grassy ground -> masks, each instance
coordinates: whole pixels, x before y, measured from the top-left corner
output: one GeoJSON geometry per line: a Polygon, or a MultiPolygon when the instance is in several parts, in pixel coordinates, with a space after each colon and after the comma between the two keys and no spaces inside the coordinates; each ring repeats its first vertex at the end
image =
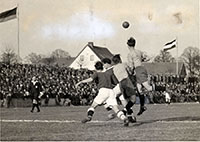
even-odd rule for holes
{"type": "MultiPolygon", "coordinates": [[[[165,141],[163,140],[172,141],[187,141],[196,140],[200,141],[200,104],[195,103],[189,104],[175,104],[167,105],[163,104],[157,105],[147,105],[148,109],[145,113],[137,118],[137,123],[132,124],[128,127],[124,127],[122,122],[116,118],[110,121],[106,121],[107,117],[107,113],[103,107],[97,108],[96,112],[92,121],[88,123],[84,124],[79,122],[85,117],[88,106],[82,106],[77,107],[73,106],[67,107],[42,107],[40,113],[30,113],[30,108],[0,108],[1,114],[1,140],[12,141],[14,140],[19,141],[43,141],[41,140],[50,141],[55,141],[59,140],[70,141],[72,140],[77,141],[93,141],[97,140],[106,141],[110,140],[117,141],[126,141],[130,140],[135,141],[146,141],[144,140],[153,141],[165,141]]],[[[134,112],[137,113],[139,109],[139,105],[135,105],[134,112]]]]}

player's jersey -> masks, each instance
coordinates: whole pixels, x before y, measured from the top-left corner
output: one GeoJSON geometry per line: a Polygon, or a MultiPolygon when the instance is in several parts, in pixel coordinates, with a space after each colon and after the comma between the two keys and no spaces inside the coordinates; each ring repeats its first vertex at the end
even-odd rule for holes
{"type": "Polygon", "coordinates": [[[126,69],[126,65],[122,63],[115,65],[113,69],[114,73],[114,74],[119,82],[126,78],[128,78],[128,74],[126,69]]]}
{"type": "Polygon", "coordinates": [[[114,85],[115,87],[119,82],[115,75],[114,74],[113,67],[109,68],[104,72],[108,75],[107,76],[111,78],[111,83],[114,89],[114,85]]]}
{"type": "Polygon", "coordinates": [[[31,95],[34,99],[37,99],[40,93],[41,91],[42,93],[42,87],[40,83],[38,82],[34,82],[36,83],[31,82],[31,83],[28,90],[29,90],[29,91],[31,95]]]}
{"type": "Polygon", "coordinates": [[[141,66],[142,64],[142,60],[143,62],[144,58],[146,58],[146,57],[142,51],[136,49],[132,49],[128,54],[128,66],[132,68],[135,67],[141,66]]]}
{"type": "Polygon", "coordinates": [[[113,87],[112,82],[111,84],[112,80],[111,82],[111,77],[110,73],[104,72],[98,72],[94,73],[93,77],[92,75],[93,81],[94,79],[97,85],[98,90],[99,89],[104,88],[112,89],[113,87]]]}

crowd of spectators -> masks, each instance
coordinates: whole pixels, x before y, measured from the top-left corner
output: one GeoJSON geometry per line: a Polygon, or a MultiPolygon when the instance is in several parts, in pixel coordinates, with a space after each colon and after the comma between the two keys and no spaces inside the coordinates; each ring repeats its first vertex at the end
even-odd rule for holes
{"type": "MultiPolygon", "coordinates": [[[[91,104],[92,100],[96,96],[97,90],[95,83],[83,84],[77,89],[75,88],[75,84],[79,81],[90,77],[94,72],[86,69],[81,69],[77,70],[67,67],[49,66],[39,65],[17,64],[9,65],[0,63],[0,88],[1,104],[2,106],[5,99],[6,99],[8,103],[7,106],[9,107],[11,98],[22,98],[25,100],[29,98],[28,88],[32,77],[36,75],[39,79],[39,81],[42,85],[44,94],[42,98],[47,106],[50,98],[56,99],[55,100],[56,105],[87,105],[91,104]]],[[[151,81],[155,86],[155,90],[149,95],[149,99],[151,103],[164,103],[163,91],[167,91],[171,94],[172,102],[195,102],[200,101],[200,84],[198,80],[194,78],[185,79],[177,76],[161,76],[157,75],[155,76],[151,76],[151,81]]]]}
{"type": "Polygon", "coordinates": [[[152,83],[153,85],[154,83],[155,88],[152,95],[154,97],[149,97],[152,99],[150,99],[152,103],[164,103],[165,101],[164,91],[166,91],[170,94],[171,98],[171,102],[200,102],[200,82],[197,77],[183,77],[175,75],[162,75],[156,74],[158,75],[150,75],[150,79],[152,83]]]}
{"type": "Polygon", "coordinates": [[[56,105],[63,105],[63,102],[61,102],[61,98],[64,98],[64,103],[70,100],[70,103],[74,105],[80,105],[83,103],[87,104],[91,102],[96,92],[96,87],[94,83],[90,84],[85,84],[81,85],[77,90],[74,85],[79,81],[89,77],[93,74],[93,72],[85,69],[77,70],[70,68],[66,67],[50,66],[35,65],[21,64],[8,65],[4,64],[0,64],[1,71],[0,72],[0,93],[2,101],[9,96],[12,98],[21,98],[25,99],[30,98],[28,91],[29,84],[33,76],[37,76],[39,78],[39,82],[42,84],[44,93],[42,99],[44,99],[45,105],[48,105],[48,100],[51,98],[55,98],[56,105]]]}

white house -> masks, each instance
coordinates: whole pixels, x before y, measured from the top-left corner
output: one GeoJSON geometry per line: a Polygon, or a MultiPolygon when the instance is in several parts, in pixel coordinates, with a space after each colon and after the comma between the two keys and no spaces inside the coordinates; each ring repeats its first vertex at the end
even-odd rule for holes
{"type": "Polygon", "coordinates": [[[100,47],[94,46],[93,42],[88,42],[88,43],[76,57],[74,61],[71,63],[70,67],[75,69],[86,68],[90,70],[94,70],[95,68],[94,69],[94,65],[97,61],[101,61],[104,58],[109,58],[111,59],[113,55],[107,48],[100,47]]]}

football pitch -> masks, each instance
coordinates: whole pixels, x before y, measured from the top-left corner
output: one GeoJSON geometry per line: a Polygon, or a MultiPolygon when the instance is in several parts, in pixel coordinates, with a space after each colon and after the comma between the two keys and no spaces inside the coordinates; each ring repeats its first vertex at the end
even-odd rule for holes
{"type": "MultiPolygon", "coordinates": [[[[29,107],[23,108],[0,108],[1,114],[1,141],[200,141],[200,104],[196,103],[182,103],[174,104],[176,103],[168,105],[162,104],[155,105],[151,104],[146,105],[148,110],[144,112],[141,116],[137,116],[137,123],[130,124],[129,127],[124,127],[122,122],[116,118],[107,122],[107,112],[102,106],[97,109],[91,122],[84,124],[81,123],[81,120],[86,116],[86,112],[89,106],[81,106],[59,107],[41,107],[41,112],[37,113],[38,112],[31,113],[29,107]]],[[[139,105],[135,105],[134,110],[135,115],[139,109],[139,105]]]]}

